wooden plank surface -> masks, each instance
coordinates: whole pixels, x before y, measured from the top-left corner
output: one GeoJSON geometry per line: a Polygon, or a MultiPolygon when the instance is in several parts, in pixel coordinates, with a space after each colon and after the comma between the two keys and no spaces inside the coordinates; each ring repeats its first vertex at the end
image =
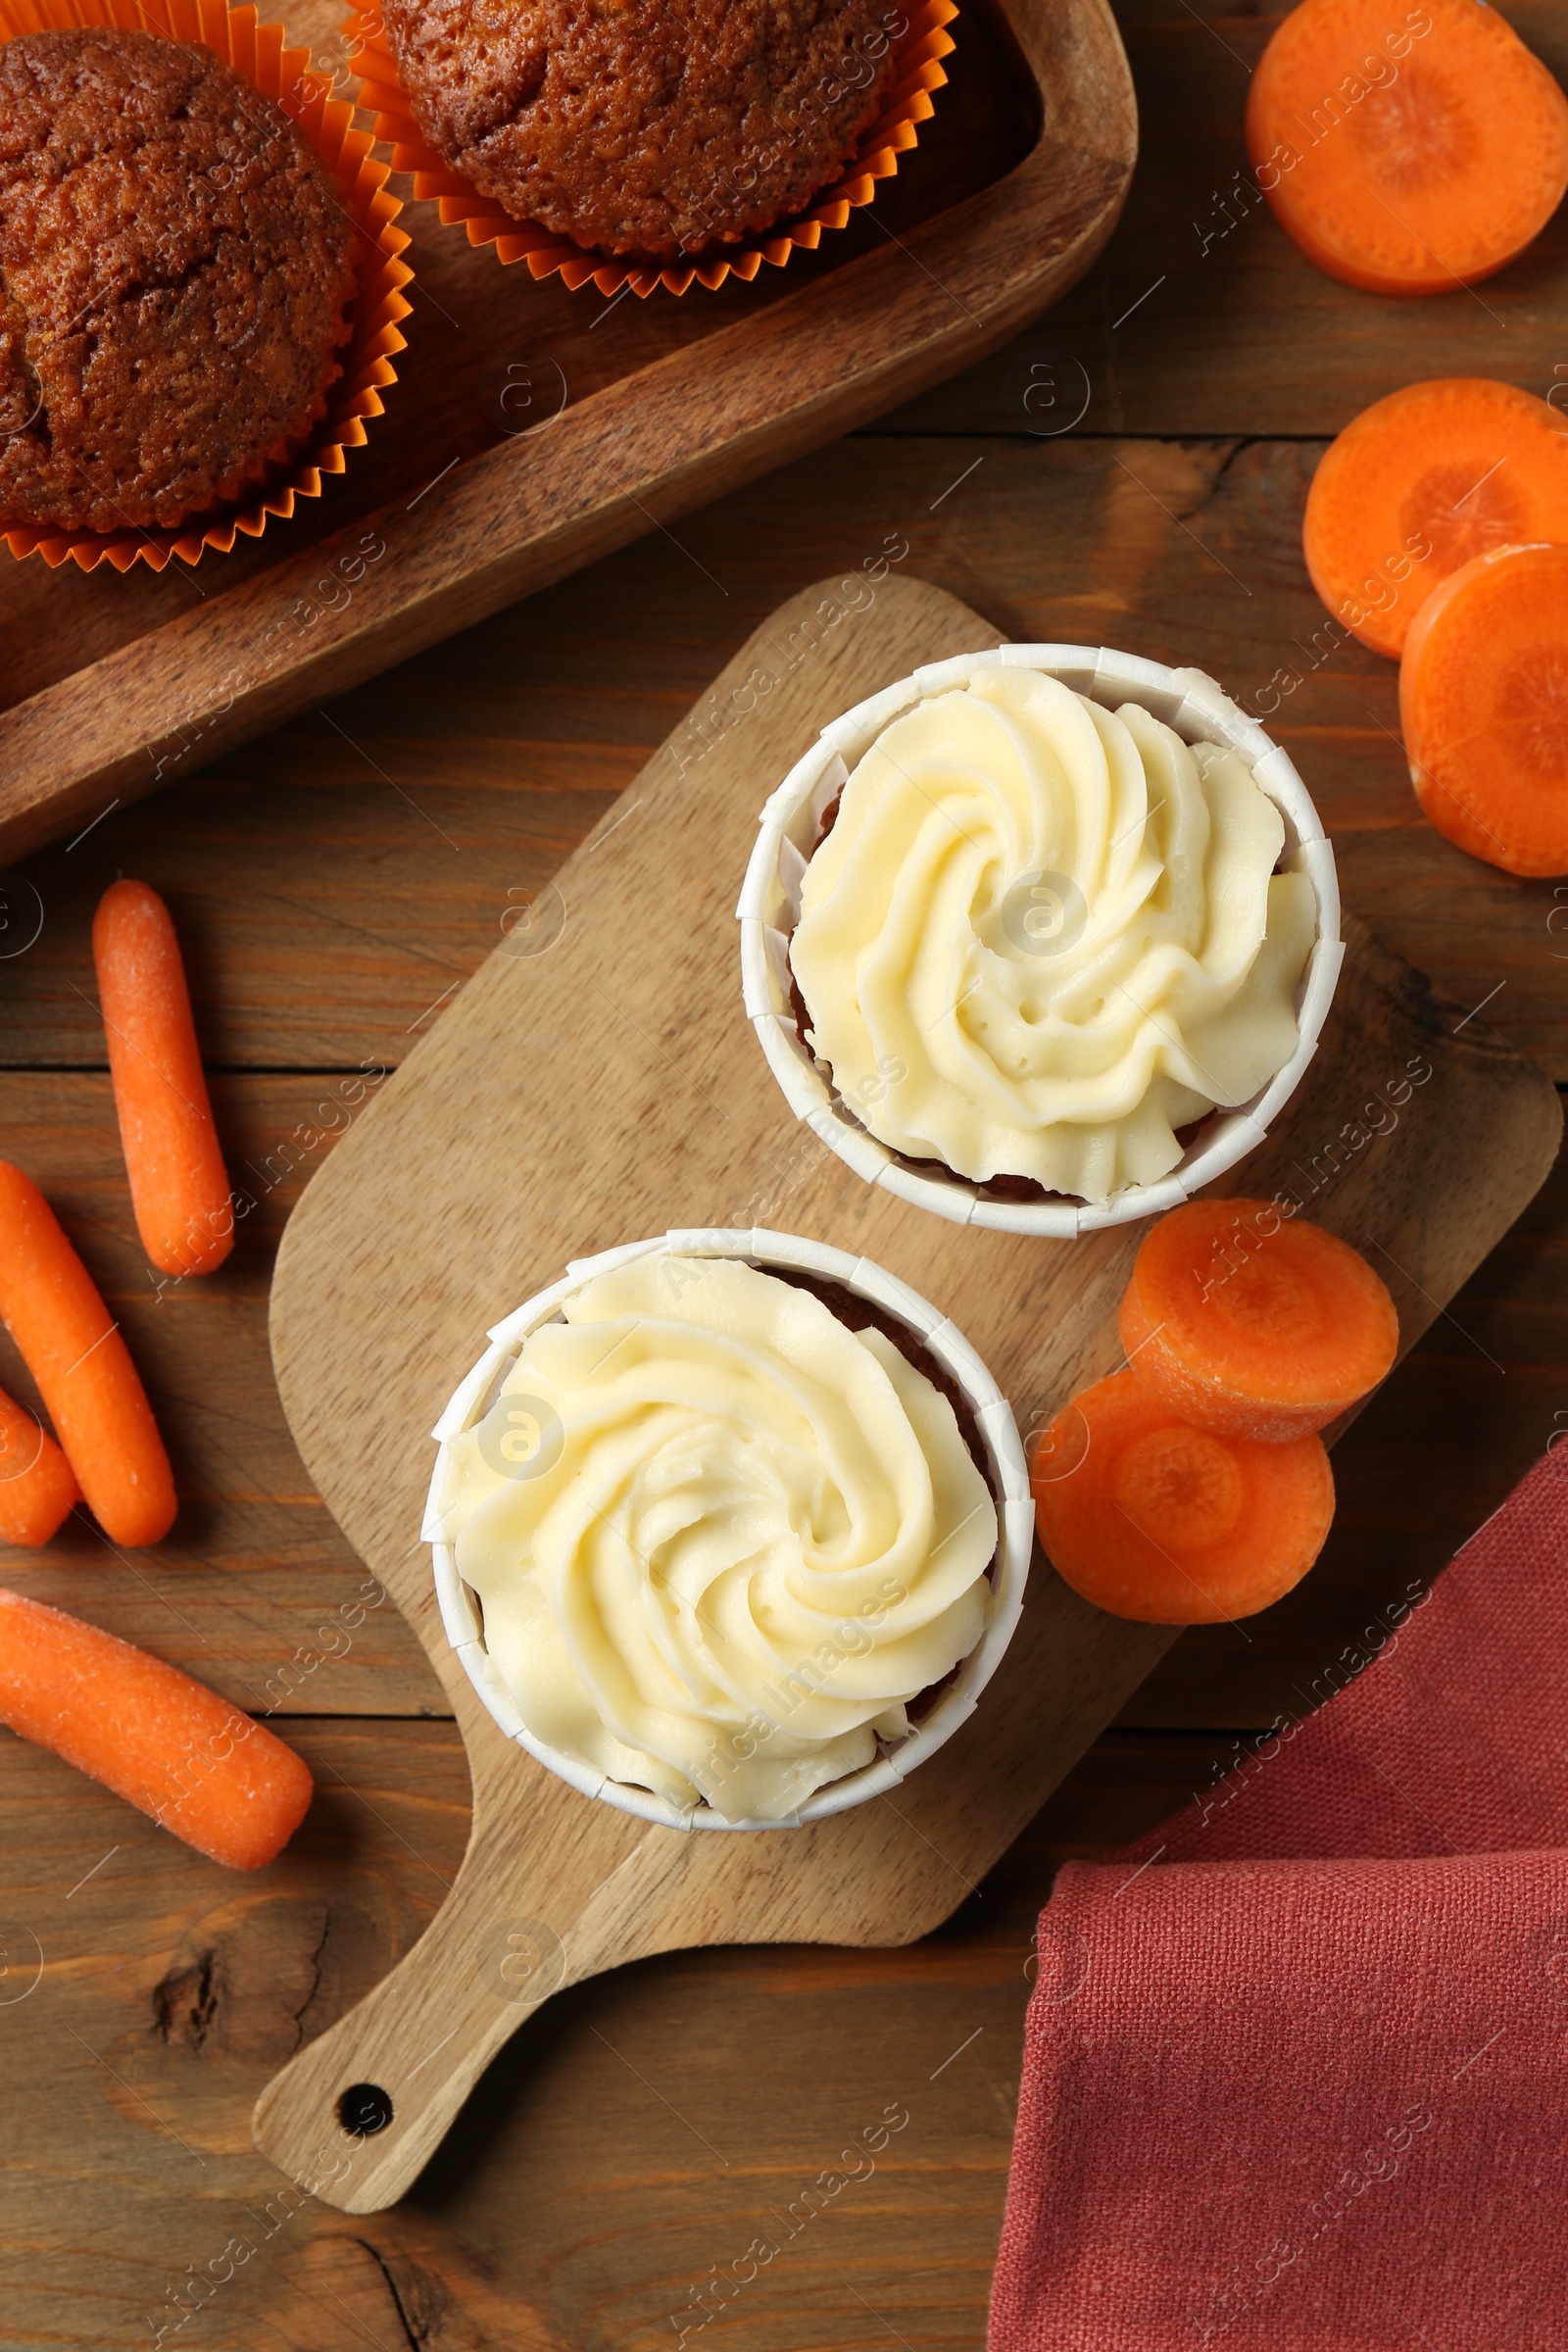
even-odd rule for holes
{"type": "MultiPolygon", "coordinates": [[[[40,1172],[129,1334],[178,1462],[186,1508],[175,1540],[149,1556],[115,1558],[91,1532],[69,1530],[42,1555],[0,1551],[0,1575],[54,1604],[81,1609],[121,1636],[153,1648],[246,1705],[276,1703],[281,1714],[449,1713],[449,1701],[397,1610],[372,1605],[344,1651],[341,1614],[359,1601],[366,1572],[315,1493],[288,1434],[270,1369],[266,1324],[270,1266],[285,1215],[332,1145],[326,1131],[350,1070],[326,1078],[234,1072],[214,1082],[219,1116],[236,1174],[250,1167],[260,1198],[220,1284],[188,1282],[158,1298],[127,1220],[107,1076],[32,1071],[0,1073],[0,1128],[8,1152],[40,1172]],[[298,1154],[292,1175],[280,1172],[284,1148],[298,1154]],[[270,1164],[280,1175],[270,1192],[260,1186],[270,1164]]],[[[1340,1510],[1326,1555],[1305,1585],[1243,1633],[1224,1627],[1189,1631],[1129,1705],[1123,1720],[1139,1725],[1259,1726],[1296,1703],[1291,1691],[1360,1628],[1363,1594],[1434,1573],[1547,1442],[1568,1396],[1559,1320],[1568,1312],[1568,1166],[1560,1166],[1547,1189],[1336,1450],[1340,1510]]],[[[0,1387],[30,1396],[28,1377],[0,1332],[0,1387]]],[[[338,837],[336,816],[329,836],[300,841],[301,861],[338,837]]]]}
{"type": "MultiPolygon", "coordinates": [[[[271,1342],[281,1396],[313,1479],[347,1536],[423,1641],[454,1701],[474,1775],[474,1833],[461,1878],[424,1945],[349,2020],[291,2063],[257,2105],[257,2139],[290,2178],[305,2178],[352,2084],[379,2084],[392,2114],[324,2201],[370,2212],[400,2196],[520,2015],[484,1964],[514,1919],[539,1922],[565,1984],[675,1944],[798,1939],[898,1944],[932,1930],[1000,1854],[1175,1637],[1087,1609],[1037,1554],[1023,1622],[977,1713],[897,1794],[786,1837],[687,1837],[592,1806],[497,1732],[445,1641],[418,1528],[429,1476],[428,1429],[493,1325],[572,1260],[673,1226],[760,1224],[865,1253],[954,1316],[1028,1427],[1120,1359],[1114,1312],[1141,1236],[1127,1227],[1057,1245],[953,1226],[865,1184],[794,1122],[734,998],[739,943],[732,909],[763,798],[833,716],[924,663],[1000,641],[989,621],[916,578],[891,575],[840,611],[827,579],[776,610],[713,684],[711,701],[736,721],[699,745],[686,718],[550,887],[561,936],[538,956],[504,941],[401,1070],[378,1089],[291,1221],[272,1288],[271,1342]],[[765,700],[742,692],[765,662],[776,680],[765,700]]],[[[1407,1348],[1524,1208],[1553,1163],[1562,1118],[1545,1074],[1441,1000],[1346,913],[1347,956],[1321,1050],[1244,1179],[1266,1195],[1287,1183],[1386,1271],[1407,1348]],[[1353,1122],[1393,1089],[1398,1123],[1376,1142],[1353,1122]]]]}
{"type": "Polygon", "coordinates": [[[1522,882],[1467,858],[1427,825],[1414,803],[1397,735],[1396,667],[1349,640],[1323,655],[1324,615],[1300,564],[1298,523],[1319,445],[1071,438],[1061,441],[853,438],[775,476],[762,509],[745,492],[511,611],[408,667],[406,689],[365,688],[241,754],[146,810],[116,810],[78,844],[28,862],[47,914],[37,947],[0,971],[15,1020],[7,1055],[51,1064],[98,1056],[84,927],[98,891],[125,861],[168,890],[191,941],[210,1051],[220,1064],[323,1067],[401,1058],[435,1000],[482,963],[518,897],[540,886],[779,598],[831,571],[862,579],[883,560],[967,598],[1018,639],[1114,643],[1162,661],[1195,660],[1277,733],[1305,777],[1336,845],[1345,896],[1383,940],[1468,1008],[1506,983],[1488,1014],[1560,1079],[1568,1079],[1568,906],[1552,881],[1522,882]],[[304,856],[303,827],[330,854],[304,856]]]}
{"type": "MultiPolygon", "coordinates": [[[[0,1979],[9,2130],[0,2237],[0,2342],[7,2352],[135,2346],[239,2230],[258,2250],[173,2341],[294,2352],[364,2343],[656,2352],[677,2312],[892,2099],[906,2098],[912,2122],[723,2316],[734,2352],[977,2351],[1004,2188],[1029,1937],[1056,1860],[1123,1840],[1207,1786],[1216,1762],[1360,1654],[1376,1610],[1435,1571],[1568,1417],[1568,1169],[1551,1183],[1335,1450],[1341,1513],[1326,1557],[1297,1593],[1246,1629],[1191,1632],[1169,1651],[1122,1719],[946,1929],[905,1952],[728,1951],[650,1960],[570,1995],[514,2040],[409,2201],[358,2222],[308,2205],[269,2235],[271,2172],[248,2147],[250,2101],[298,2040],[344,2012],[415,1939],[463,1852],[467,1786],[451,1722],[373,1720],[448,1704],[416,1646],[386,1609],[368,1614],[349,1655],[301,1675],[290,1727],[326,1791],[282,1874],[236,1882],[45,1758],[0,1741],[0,1910],[26,1970],[25,1923],[62,1965],[56,2011],[0,1979]],[[68,2023],[198,2150],[200,2165],[64,2031],[68,2023]]],[[[590,829],[702,686],[779,598],[904,536],[915,568],[1027,635],[1084,634],[1197,660],[1245,696],[1293,663],[1304,680],[1273,716],[1334,831],[1349,901],[1466,1010],[1504,983],[1482,1016],[1568,1079],[1564,923],[1550,885],[1518,884],[1466,860],[1419,823],[1394,742],[1394,672],[1353,646],[1302,661],[1324,617],[1300,571],[1296,531],[1319,439],[1393,381],[1466,368],[1548,391],[1567,357],[1563,222],[1485,293],[1501,332],[1464,296],[1400,307],[1318,279],[1262,217],[1186,264],[1119,329],[1152,237],[1179,248],[1239,163],[1242,75],[1219,43],[1254,57],[1270,17],[1119,0],[1143,111],[1144,162],[1122,235],[1076,303],[942,394],[645,540],[350,697],[312,717],[128,810],[24,870],[47,902],[38,948],[0,965],[0,1136],[89,1221],[88,1255],[121,1293],[151,1292],[110,1197],[115,1146],[91,995],[85,925],[96,891],[121,868],[167,886],[192,953],[227,1145],[260,1165],[363,1060],[396,1063],[433,1000],[483,962],[511,890],[535,890],[590,829]],[[1042,440],[1034,366],[1090,365],[1095,403],[1064,438],[1042,440]]],[[[181,1458],[208,1461],[207,1399],[243,1415],[244,1435],[148,1590],[128,1567],[73,1550],[69,1569],[5,1555],[0,1575],[144,1641],[240,1697],[352,1599],[363,1573],[317,1504],[260,1500],[308,1494],[270,1384],[263,1291],[281,1210],[331,1147],[323,1140],[268,1198],[236,1254],[233,1293],[189,1284],[161,1410],[181,1458]]],[[[1563,74],[1562,12],[1510,0],[1505,12],[1563,74]]],[[[594,333],[651,332],[648,305],[594,333]]],[[[171,612],[196,598],[172,576],[159,588],[171,612]]]]}
{"type": "MultiPolygon", "coordinates": [[[[1102,267],[1003,358],[926,395],[889,423],[964,431],[1037,429],[1069,418],[1088,392],[1087,429],[1127,434],[1319,435],[1336,432],[1366,402],[1407,382],[1450,373],[1503,377],[1545,398],[1568,380],[1568,345],[1562,333],[1562,289],[1568,262],[1568,224],[1560,211],[1523,258],[1477,289],[1419,301],[1351,292],[1314,270],[1278,228],[1249,174],[1241,122],[1249,78],[1283,8],[1189,7],[1188,0],[1120,0],[1117,13],[1132,63],[1142,123],[1142,160],[1131,199],[1102,267]],[[1030,388],[1053,362],[1061,403],[1053,414],[1030,388]]],[[[1505,0],[1500,11],[1560,80],[1568,79],[1568,16],[1556,0],[1505,0]]]]}
{"type": "Polygon", "coordinates": [[[318,1724],[294,1734],[325,1790],[290,1855],[286,1885],[219,1874],[37,1750],[7,1754],[8,1923],[8,2179],[0,2302],[7,2350],[62,2341],[130,2352],[195,2303],[202,2314],[177,2336],[233,2352],[340,2352],[351,2344],[563,2352],[609,2344],[656,2352],[712,2266],[740,2256],[760,2230],[796,2233],[730,2320],[739,2340],[774,2352],[873,2342],[855,2289],[920,2343],[975,2342],[1003,2192],[1039,1884],[1061,1857],[1136,1834],[1167,1804],[1170,1785],[1202,1788],[1221,1746],[1120,1735],[1080,1773],[949,1932],[910,1952],[713,1952],[648,1961],[561,2001],[518,2034],[409,2203],[354,2221],[294,2197],[249,2143],[247,2114],[278,2052],[326,2027],[416,1938],[458,1866],[466,1834],[466,1774],[454,1726],[318,1724]],[[891,2108],[908,2116],[835,2206],[804,2225],[801,2192],[891,2108]],[[48,2034],[18,2032],[47,1988],[14,1999],[35,1966],[23,1933],[35,1935],[69,1992],[48,2034]],[[92,2169],[66,2199],[61,2176],[74,2148],[92,2169]]]}

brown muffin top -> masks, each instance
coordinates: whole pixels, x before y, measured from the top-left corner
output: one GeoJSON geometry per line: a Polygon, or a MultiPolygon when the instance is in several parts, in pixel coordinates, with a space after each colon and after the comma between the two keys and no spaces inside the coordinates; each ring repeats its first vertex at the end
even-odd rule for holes
{"type": "Polygon", "coordinates": [[[326,170],[285,113],[206,48],[133,31],[95,27],[25,34],[0,46],[0,519],[68,528],[168,527],[232,501],[303,441],[324,406],[354,284],[351,224],[326,170]]]}
{"type": "Polygon", "coordinates": [[[737,241],[800,211],[832,177],[875,116],[892,75],[891,41],[906,22],[888,0],[383,0],[382,20],[419,128],[451,166],[510,212],[600,252],[668,258],[737,241]]]}

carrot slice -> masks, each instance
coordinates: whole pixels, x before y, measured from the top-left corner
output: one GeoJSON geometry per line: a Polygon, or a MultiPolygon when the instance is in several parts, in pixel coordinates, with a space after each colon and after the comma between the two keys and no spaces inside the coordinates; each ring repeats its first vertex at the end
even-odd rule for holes
{"type": "Polygon", "coordinates": [[[232,1247],[234,1220],[230,1188],[211,1110],[178,943],[165,902],[145,883],[121,879],[105,893],[94,917],[92,941],[118,1115],[137,1225],[148,1256],[159,1270],[172,1276],[208,1274],[223,1261],[232,1247]]]}
{"type": "Polygon", "coordinates": [[[89,1505],[111,1539],[129,1547],[160,1541],[172,1523],[177,1505],[170,1465],[140,1380],[118,1329],[84,1267],[36,1186],[18,1168],[0,1160],[0,1314],[42,1395],[62,1446],[89,1505]]]}
{"type": "Polygon", "coordinates": [[[69,1463],[54,1440],[29,1413],[0,1390],[0,1542],[31,1547],[47,1544],[81,1495],[69,1463]]]}
{"type": "Polygon", "coordinates": [[[1568,873],[1568,545],[1515,548],[1478,559],[1455,573],[1425,605],[1407,641],[1399,672],[1400,714],[1412,782],[1425,814],[1438,829],[1472,855],[1520,877],[1568,873]]]}
{"type": "Polygon", "coordinates": [[[1353,1248],[1303,1218],[1286,1216],[1272,1200],[1237,1200],[1191,1201],[1160,1219],[1142,1243],[1121,1306],[1118,1331],[1139,1383],[1196,1427],[1276,1444],[1319,1430],[1375,1387],[1390,1372],[1397,1350],[1398,1318],[1387,1287],[1353,1248]]]}
{"type": "Polygon", "coordinates": [[[1303,518],[1303,553],[1314,587],[1332,613],[1373,650],[1397,660],[1417,612],[1442,582],[1477,556],[1513,544],[1568,538],[1568,421],[1542,398],[1481,377],[1423,381],[1393,393],[1359,414],[1331,444],[1313,476],[1303,518]]]}
{"type": "Polygon", "coordinates": [[[254,1870],[272,1860],[302,1821],[314,1794],[312,1775],[303,1760],[272,1733],[185,1673],[84,1621],[7,1590],[0,1590],[0,1721],[106,1786],[202,1853],[233,1869],[254,1870]]]}
{"type": "Polygon", "coordinates": [[[1044,1434],[1032,1477],[1040,1541],[1059,1574],[1081,1595],[1110,1614],[1154,1624],[1193,1624],[1234,1620],[1271,1604],[1298,1583],[1317,1558],[1334,1517],[1334,1481],[1322,1441],[1314,1433],[1275,1446],[1192,1428],[1127,1371],[1123,1370],[1083,1391],[1044,1434]]]}
{"type": "Polygon", "coordinates": [[[1429,0],[1398,10],[1387,0],[1305,0],[1279,24],[1251,79],[1246,118],[1247,147],[1260,186],[1282,227],[1315,266],[1351,286],[1391,294],[1441,294],[1491,275],[1531,244],[1568,189],[1568,101],[1547,70],[1496,12],[1481,0],[1429,0]]]}

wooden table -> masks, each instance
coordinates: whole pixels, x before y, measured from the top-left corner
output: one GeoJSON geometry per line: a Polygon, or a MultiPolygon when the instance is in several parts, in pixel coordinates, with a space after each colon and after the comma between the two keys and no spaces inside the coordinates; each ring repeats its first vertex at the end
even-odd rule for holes
{"type": "MultiPolygon", "coordinates": [[[[1023,638],[1108,641],[1209,669],[1271,722],[1306,776],[1337,845],[1348,902],[1445,989],[1568,1079],[1568,886],[1518,883],[1463,858],[1420,820],[1402,769],[1393,667],[1328,636],[1298,557],[1300,507],[1322,442],[1370,397],[1426,374],[1492,373],[1545,394],[1568,372],[1568,234],[1559,220],[1522,263],[1475,293],[1403,305],[1348,292],[1313,272],[1238,188],[1241,104],[1270,20],[1123,0],[1120,17],[1140,86],[1146,148],[1129,213],[1105,259],[1067,303],[994,361],[879,424],[629,550],[30,863],[46,915],[36,944],[0,964],[0,1147],[46,1185],[123,1323],[172,1445],[183,1501],[175,1540],[132,1560],[81,1532],[0,1564],[6,1580],[148,1645],[253,1708],[281,1702],[321,1795],[289,1854],[255,1884],[221,1873],[41,1752],[5,1740],[0,1757],[0,2056],[6,2086],[0,2347],[132,2347],[164,2340],[279,2352],[356,2345],[648,2352],[677,2343],[698,2292],[888,2108],[907,2113],[882,2157],[712,2321],[735,2352],[978,2347],[1007,2165],[1033,1923],[1057,1861],[1125,1839],[1188,1797],[1358,1643],[1380,1605],[1440,1568],[1568,1416],[1568,1184],[1555,1180],[1339,1447],[1340,1522],[1308,1584],[1259,1621],[1187,1636],[1015,1847],[938,1936],[897,1953],[763,1948],[670,1956],[555,1999],[516,2037],[406,2204],[359,2222],[302,2201],[250,2149],[247,2115],[263,2081],[384,1971],[430,1918],[466,1838],[466,1775],[438,1685],[310,1491],[280,1416],[265,1342],[268,1274],[283,1218],[362,1100],[359,1078],[395,1064],[758,620],[788,592],[886,547],[1023,638]],[[86,936],[92,904],[118,870],[151,879],[180,923],[230,1164],[261,1200],[220,1278],[156,1291],[130,1236],[86,936]]],[[[1568,22],[1540,0],[1505,10],[1559,76],[1568,76],[1568,22]]],[[[3,1345],[0,1383],[28,1388],[3,1345]]]]}

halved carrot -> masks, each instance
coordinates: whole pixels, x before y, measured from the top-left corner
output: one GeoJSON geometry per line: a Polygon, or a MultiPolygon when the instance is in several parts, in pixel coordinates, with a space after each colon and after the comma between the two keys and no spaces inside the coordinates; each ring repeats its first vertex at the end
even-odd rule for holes
{"type": "Polygon", "coordinates": [[[144,883],[121,879],[104,894],[94,918],[92,941],[120,1129],[139,1232],[151,1262],[169,1276],[208,1274],[223,1261],[233,1245],[234,1218],[228,1178],[215,1128],[178,943],[167,907],[159,895],[144,883]]]}
{"type": "Polygon", "coordinates": [[[80,1496],[79,1487],[57,1443],[27,1411],[0,1390],[0,1539],[9,1544],[32,1547],[47,1544],[80,1496]]]}
{"type": "Polygon", "coordinates": [[[1377,1273],[1353,1248],[1301,1217],[1287,1217],[1272,1200],[1237,1199],[1188,1202],[1157,1221],[1140,1248],[1120,1309],[1119,1332],[1135,1378],[1192,1425],[1266,1443],[1285,1442],[1321,1429],[1376,1386],[1390,1371],[1397,1351],[1398,1322],[1393,1299],[1377,1273]]]}
{"type": "Polygon", "coordinates": [[[1407,641],[1399,672],[1400,714],[1411,778],[1422,808],[1435,827],[1471,854],[1518,876],[1543,876],[1568,873],[1568,545],[1517,548],[1479,558],[1455,573],[1424,607],[1407,641]]]}
{"type": "Polygon", "coordinates": [[[0,1591],[0,1721],[106,1786],[210,1858],[234,1869],[256,1869],[272,1860],[302,1821],[314,1794],[312,1775],[303,1760],[268,1729],[181,1671],[86,1622],[5,1589],[0,1591]]]}
{"type": "Polygon", "coordinates": [[[1070,1472],[1032,1478],[1040,1542],[1059,1574],[1082,1596],[1112,1615],[1150,1623],[1192,1624],[1233,1620],[1270,1605],[1299,1581],[1316,1559],[1332,1524],[1335,1490],[1326,1450],[1315,1433],[1274,1446],[1190,1427],[1128,1371],[1121,1371],[1085,1390],[1064,1409],[1065,1435],[1054,1424],[1041,1441],[1049,1466],[1077,1453],[1070,1472]]]}
{"type": "Polygon", "coordinates": [[[1280,24],[1251,78],[1246,117],[1248,152],[1266,199],[1286,232],[1317,267],[1351,286],[1391,294],[1440,294],[1487,277],[1518,255],[1546,224],[1568,186],[1568,101],[1547,70],[1496,12],[1481,0],[1425,0],[1402,9],[1390,0],[1305,0],[1280,24]]]}
{"type": "Polygon", "coordinates": [[[1351,420],[1324,454],[1309,489],[1303,522],[1303,553],[1314,587],[1332,613],[1373,650],[1397,660],[1415,615],[1441,582],[1478,555],[1530,541],[1568,539],[1568,419],[1538,396],[1486,378],[1452,378],[1414,383],[1377,401],[1351,420]]]}
{"type": "Polygon", "coordinates": [[[86,1501],[111,1540],[129,1546],[154,1543],[166,1535],[175,1515],[176,1499],[169,1462],[142,1386],[119,1330],[72,1245],[36,1186],[18,1168],[0,1160],[0,1314],[36,1383],[86,1501]]]}

